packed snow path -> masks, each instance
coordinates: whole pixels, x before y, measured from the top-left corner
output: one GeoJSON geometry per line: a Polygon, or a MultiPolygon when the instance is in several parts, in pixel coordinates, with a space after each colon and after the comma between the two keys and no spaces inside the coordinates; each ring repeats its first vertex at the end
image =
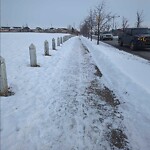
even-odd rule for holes
{"type": "MultiPolygon", "coordinates": [[[[24,89],[17,90],[20,92],[15,91],[15,95],[11,97],[11,101],[7,98],[2,100],[2,108],[1,146],[2,150],[70,150],[96,150],[100,149],[102,150],[116,148],[124,149],[128,146],[126,142],[127,138],[123,132],[124,127],[122,124],[123,117],[117,108],[119,102],[111,91],[101,83],[101,73],[95,65],[91,56],[87,49],[82,44],[79,38],[75,37],[65,43],[65,49],[62,48],[55,53],[56,58],[52,56],[48,58],[54,60],[51,62],[50,69],[48,66],[42,70],[42,65],[38,68],[31,68],[26,66],[29,70],[25,73],[26,78],[21,81],[24,85],[24,89]],[[16,99],[15,97],[20,94],[21,99],[16,99]],[[7,110],[7,114],[2,112],[7,110]],[[59,51],[64,51],[60,53],[59,51]],[[115,139],[119,140],[115,141],[115,139]]],[[[15,85],[12,86],[17,89],[15,85]]]]}

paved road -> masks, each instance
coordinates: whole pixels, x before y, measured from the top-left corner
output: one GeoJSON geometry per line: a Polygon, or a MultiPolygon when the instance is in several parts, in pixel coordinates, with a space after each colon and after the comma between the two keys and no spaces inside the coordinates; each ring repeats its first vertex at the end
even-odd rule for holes
{"type": "Polygon", "coordinates": [[[122,47],[118,45],[118,43],[117,39],[112,40],[114,41],[102,41],[113,46],[121,50],[123,50],[127,52],[141,57],[150,61],[150,49],[144,50],[139,50],[135,51],[137,50],[133,51],[128,48],[130,47],[122,47]]]}

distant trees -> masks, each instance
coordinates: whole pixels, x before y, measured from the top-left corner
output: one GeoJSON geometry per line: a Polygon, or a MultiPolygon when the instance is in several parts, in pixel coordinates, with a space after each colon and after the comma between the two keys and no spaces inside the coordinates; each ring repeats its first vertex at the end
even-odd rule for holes
{"type": "Polygon", "coordinates": [[[70,34],[78,34],[76,29],[70,25],[68,25],[67,29],[70,34]]]}
{"type": "MultiPolygon", "coordinates": [[[[143,11],[139,12],[138,10],[136,13],[136,18],[135,27],[138,28],[142,27],[142,24],[144,20],[144,16],[143,11]]],[[[129,27],[129,22],[127,18],[123,17],[122,20],[122,27],[123,31],[124,29],[129,27]]]]}
{"type": "Polygon", "coordinates": [[[112,27],[111,24],[106,24],[104,28],[105,31],[110,31],[111,27],[112,27]]]}
{"type": "Polygon", "coordinates": [[[89,28],[90,36],[92,42],[93,30],[93,29],[95,25],[95,15],[93,10],[91,9],[89,13],[89,17],[88,15],[87,20],[89,28]]]}
{"type": "Polygon", "coordinates": [[[93,34],[95,29],[94,29],[96,24],[95,17],[95,12],[91,9],[88,16],[86,17],[80,27],[80,30],[81,34],[82,34],[91,39],[91,42],[93,38],[93,34]]]}
{"type": "Polygon", "coordinates": [[[106,12],[105,9],[105,5],[104,1],[98,5],[95,10],[96,15],[97,29],[97,37],[98,35],[97,40],[97,45],[99,45],[100,37],[100,32],[105,30],[108,26],[110,22],[113,17],[110,12],[106,12]]]}
{"type": "Polygon", "coordinates": [[[106,12],[105,8],[105,4],[104,1],[101,3],[92,10],[92,8],[89,13],[89,14],[83,22],[80,27],[80,30],[81,34],[82,34],[86,36],[91,38],[92,41],[93,32],[94,33],[98,34],[97,35],[97,44],[99,44],[100,36],[100,32],[106,30],[108,31],[110,28],[111,27],[110,22],[113,17],[110,12],[106,12]]]}
{"type": "MultiPolygon", "coordinates": [[[[101,32],[106,31],[110,31],[112,28],[112,32],[115,32],[115,28],[116,29],[118,25],[115,21],[114,22],[115,18],[121,17],[120,16],[113,14],[111,13],[113,12],[108,12],[106,9],[105,1],[103,0],[101,3],[89,11],[88,15],[87,16],[83,21],[80,26],[80,33],[85,36],[91,39],[91,42],[93,38],[93,34],[97,35],[97,45],[98,45],[100,40],[100,36],[101,32]]],[[[135,24],[137,28],[142,27],[142,24],[144,19],[143,15],[143,11],[139,12],[140,11],[137,11],[136,16],[136,24],[135,24]]],[[[127,28],[129,27],[129,20],[125,17],[123,15],[122,20],[121,27],[123,31],[127,28]]]]}
{"type": "Polygon", "coordinates": [[[70,26],[69,24],[67,28],[70,33],[72,29],[72,28],[71,24],[70,26]]]}
{"type": "Polygon", "coordinates": [[[142,22],[144,21],[143,11],[139,12],[140,11],[137,11],[136,16],[136,27],[139,28],[142,26],[142,22]]]}
{"type": "Polygon", "coordinates": [[[122,19],[122,27],[123,31],[128,27],[129,27],[128,19],[124,17],[122,19]]]}
{"type": "Polygon", "coordinates": [[[88,23],[87,18],[81,23],[80,28],[80,33],[84,36],[89,38],[90,34],[90,28],[88,23]]]}

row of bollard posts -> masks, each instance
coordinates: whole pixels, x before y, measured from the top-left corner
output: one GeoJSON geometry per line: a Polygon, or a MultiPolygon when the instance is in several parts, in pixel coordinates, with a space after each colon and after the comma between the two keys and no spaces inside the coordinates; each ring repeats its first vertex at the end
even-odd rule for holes
{"type": "MultiPolygon", "coordinates": [[[[33,67],[37,67],[38,66],[37,64],[36,49],[36,48],[32,43],[29,48],[30,54],[30,65],[33,67]]],[[[71,35],[67,35],[65,36],[62,38],[63,37],[58,37],[57,40],[57,46],[61,46],[59,45],[62,44],[72,37],[74,36],[71,35]]],[[[47,40],[44,42],[44,52],[45,56],[50,56],[49,51],[49,44],[47,40]]],[[[52,40],[52,50],[56,50],[56,45],[54,37],[52,40]]]]}
{"type": "MultiPolygon", "coordinates": [[[[30,61],[30,66],[33,67],[37,67],[38,66],[37,63],[36,48],[34,44],[31,44],[29,47],[30,61]]],[[[44,55],[46,56],[50,56],[49,51],[49,44],[47,40],[44,42],[44,55]]],[[[55,40],[53,37],[52,42],[52,50],[56,50],[56,47],[55,40]]],[[[61,46],[59,45],[62,44],[62,36],[60,39],[58,36],[57,41],[57,46],[61,46]]]]}
{"type": "MultiPolygon", "coordinates": [[[[7,95],[8,91],[8,85],[7,80],[6,67],[4,58],[0,56],[0,96],[4,96],[7,95]]],[[[32,67],[36,67],[38,66],[37,63],[36,48],[34,44],[32,44],[29,46],[30,62],[30,66],[32,67]]],[[[64,36],[63,38],[61,37],[59,38],[58,36],[57,41],[57,46],[61,46],[59,45],[62,44],[70,38],[73,36],[68,35],[70,36],[64,36]]],[[[44,43],[44,52],[45,56],[50,56],[49,51],[49,44],[47,40],[44,43]]],[[[53,37],[52,42],[52,50],[56,50],[56,47],[55,40],[53,37]]]]}

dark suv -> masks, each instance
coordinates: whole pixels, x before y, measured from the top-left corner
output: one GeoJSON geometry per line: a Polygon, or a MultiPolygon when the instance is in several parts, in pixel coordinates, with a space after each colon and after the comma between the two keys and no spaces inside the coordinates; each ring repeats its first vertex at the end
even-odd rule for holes
{"type": "Polygon", "coordinates": [[[150,29],[146,28],[127,28],[119,35],[118,40],[118,42],[120,46],[126,45],[130,46],[131,51],[132,50],[141,49],[150,48],[150,29]]]}

